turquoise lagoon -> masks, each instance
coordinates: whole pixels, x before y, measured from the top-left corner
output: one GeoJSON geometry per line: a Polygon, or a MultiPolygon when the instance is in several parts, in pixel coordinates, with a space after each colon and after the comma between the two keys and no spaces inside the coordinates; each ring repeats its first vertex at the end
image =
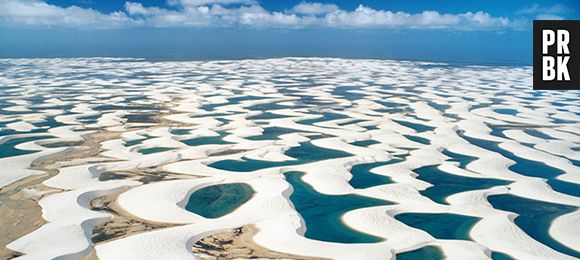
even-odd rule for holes
{"type": "Polygon", "coordinates": [[[196,191],[191,194],[185,207],[187,210],[207,218],[217,218],[230,213],[249,200],[250,200],[253,195],[254,191],[249,185],[241,183],[233,183],[229,184],[218,184],[202,188],[196,191]]]}

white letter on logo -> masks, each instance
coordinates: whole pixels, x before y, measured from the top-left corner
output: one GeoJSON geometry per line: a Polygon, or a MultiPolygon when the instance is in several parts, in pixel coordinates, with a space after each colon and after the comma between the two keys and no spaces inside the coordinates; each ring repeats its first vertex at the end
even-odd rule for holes
{"type": "Polygon", "coordinates": [[[569,73],[568,71],[567,64],[569,60],[570,57],[568,56],[563,56],[565,57],[559,56],[557,58],[557,68],[558,72],[557,79],[558,81],[562,80],[563,77],[565,81],[569,81],[570,79],[569,73]]]}
{"type": "Polygon", "coordinates": [[[550,81],[555,79],[556,74],[554,69],[555,61],[554,63],[554,58],[549,56],[545,56],[544,58],[543,56],[543,64],[542,68],[543,72],[542,80],[545,81],[550,81]]]}
{"type": "Polygon", "coordinates": [[[569,50],[568,46],[569,42],[569,32],[566,30],[558,30],[557,33],[557,53],[560,54],[569,54],[569,50]]]}
{"type": "Polygon", "coordinates": [[[555,38],[554,31],[550,30],[543,30],[542,33],[542,40],[543,46],[542,50],[543,54],[548,54],[548,47],[554,44],[555,42],[555,38]]]}

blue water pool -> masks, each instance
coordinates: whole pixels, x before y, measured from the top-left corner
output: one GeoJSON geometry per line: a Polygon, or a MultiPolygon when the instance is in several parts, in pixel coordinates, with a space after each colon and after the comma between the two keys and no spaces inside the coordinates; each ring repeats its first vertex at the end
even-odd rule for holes
{"type": "Polygon", "coordinates": [[[377,174],[371,172],[372,169],[380,166],[397,163],[403,161],[399,159],[394,159],[386,162],[378,162],[370,163],[355,165],[350,170],[352,177],[349,182],[352,187],[358,189],[362,189],[385,184],[393,183],[392,179],[386,176],[377,174]]]}
{"type": "Polygon", "coordinates": [[[438,239],[449,239],[470,240],[469,233],[472,228],[480,219],[475,217],[446,213],[403,213],[395,216],[395,219],[402,222],[407,225],[424,231],[428,233],[432,236],[438,239]]]}
{"type": "Polygon", "coordinates": [[[438,165],[433,165],[429,166],[425,166],[414,170],[418,175],[416,178],[433,184],[434,185],[420,192],[423,195],[440,204],[448,204],[445,199],[449,196],[458,193],[473,190],[487,189],[496,186],[503,185],[507,185],[511,182],[507,181],[489,178],[471,178],[447,173],[438,169],[438,165]]]}
{"type": "Polygon", "coordinates": [[[516,196],[509,194],[503,194],[501,195],[494,195],[487,198],[490,203],[494,208],[506,211],[510,211],[519,214],[514,220],[515,224],[530,236],[536,240],[553,249],[562,253],[578,258],[580,258],[580,252],[569,248],[561,244],[555,240],[549,235],[548,230],[553,220],[557,217],[577,210],[576,207],[552,203],[516,196]]]}
{"type": "Polygon", "coordinates": [[[293,189],[290,199],[294,206],[305,222],[306,228],[305,237],[317,240],[342,243],[373,243],[382,241],[382,239],[350,228],[341,221],[341,217],[347,212],[355,209],[393,204],[387,201],[355,195],[328,195],[319,193],[301,179],[304,173],[298,172],[287,172],[285,175],[286,180],[292,185],[293,189]]]}
{"type": "Polygon", "coordinates": [[[217,218],[230,213],[249,200],[254,195],[254,190],[249,185],[241,183],[234,183],[230,184],[221,184],[209,186],[198,190],[192,193],[189,198],[185,208],[187,210],[207,218],[217,218]]]}
{"type": "Polygon", "coordinates": [[[241,160],[222,160],[209,164],[208,166],[223,170],[243,172],[248,172],[273,167],[301,164],[329,159],[352,156],[352,154],[337,150],[323,148],[316,146],[309,142],[304,142],[299,144],[301,146],[293,147],[284,153],[285,154],[296,159],[287,161],[275,162],[250,159],[251,158],[244,158],[241,160]]]}
{"type": "Polygon", "coordinates": [[[472,144],[479,146],[485,149],[499,153],[503,156],[515,162],[515,164],[509,167],[510,170],[519,174],[527,176],[544,178],[547,179],[547,183],[556,191],[570,195],[580,197],[580,185],[573,183],[562,181],[556,178],[558,175],[565,174],[562,170],[546,165],[545,163],[526,159],[519,157],[512,153],[500,148],[497,142],[495,142],[479,139],[469,137],[459,132],[460,136],[461,136],[472,144]]]}

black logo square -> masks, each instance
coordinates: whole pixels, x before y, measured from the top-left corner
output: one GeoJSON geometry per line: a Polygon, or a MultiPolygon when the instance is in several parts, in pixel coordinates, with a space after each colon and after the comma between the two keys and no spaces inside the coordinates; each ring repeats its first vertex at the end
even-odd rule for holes
{"type": "Polygon", "coordinates": [[[580,20],[534,20],[533,25],[533,90],[580,90],[580,20]]]}

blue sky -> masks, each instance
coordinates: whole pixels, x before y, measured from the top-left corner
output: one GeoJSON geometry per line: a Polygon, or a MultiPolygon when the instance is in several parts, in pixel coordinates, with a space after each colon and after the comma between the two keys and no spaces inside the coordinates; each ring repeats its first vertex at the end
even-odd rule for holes
{"type": "Polygon", "coordinates": [[[328,56],[332,57],[427,60],[485,64],[531,64],[531,22],[535,19],[579,19],[580,3],[571,0],[545,1],[516,0],[512,1],[423,1],[417,0],[395,1],[300,1],[247,0],[115,0],[0,0],[0,57],[57,57],[100,56],[139,57],[167,60],[258,58],[288,56],[328,56]]]}

